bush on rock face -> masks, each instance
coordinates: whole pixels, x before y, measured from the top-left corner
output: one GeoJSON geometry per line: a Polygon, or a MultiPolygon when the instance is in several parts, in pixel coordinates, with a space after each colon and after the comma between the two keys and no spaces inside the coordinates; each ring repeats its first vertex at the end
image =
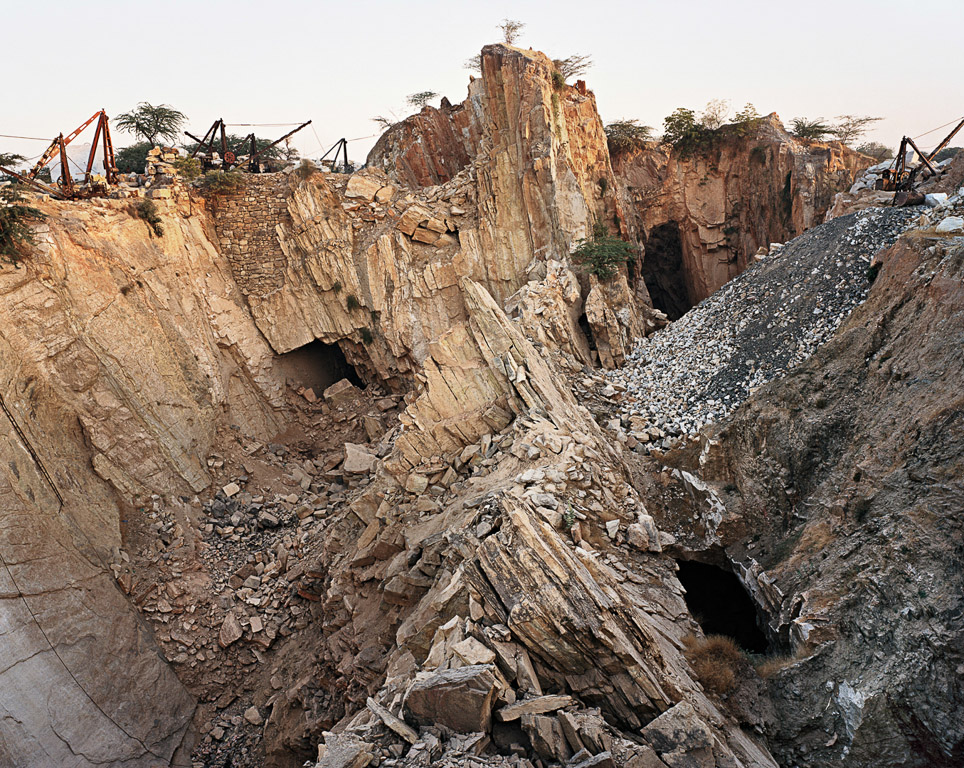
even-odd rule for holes
{"type": "Polygon", "coordinates": [[[634,256],[634,249],[631,244],[609,233],[606,225],[600,222],[595,222],[591,237],[580,240],[576,249],[572,254],[575,261],[583,266],[589,274],[594,274],[601,280],[608,280],[615,276],[622,265],[627,263],[634,256]]]}
{"type": "Polygon", "coordinates": [[[31,224],[45,217],[38,209],[23,204],[21,192],[16,185],[0,187],[0,261],[8,261],[16,265],[21,261],[25,248],[34,243],[33,233],[31,229],[31,224]]]}

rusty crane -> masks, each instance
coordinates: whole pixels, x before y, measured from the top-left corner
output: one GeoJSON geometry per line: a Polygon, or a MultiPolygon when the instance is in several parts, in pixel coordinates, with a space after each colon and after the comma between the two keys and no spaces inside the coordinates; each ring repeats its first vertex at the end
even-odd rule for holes
{"type": "Polygon", "coordinates": [[[106,112],[102,108],[65,137],[63,133],[55,137],[32,168],[25,175],[6,168],[0,168],[3,172],[47,193],[62,199],[71,199],[94,196],[105,192],[107,186],[117,183],[117,170],[115,164],[113,146],[106,112]],[[96,126],[90,152],[87,160],[82,184],[76,184],[69,167],[71,161],[67,153],[67,146],[96,121],[96,126]],[[60,175],[54,187],[38,180],[38,175],[57,156],[60,162],[60,175]],[[103,155],[104,177],[99,177],[91,172],[101,150],[103,155]]]}

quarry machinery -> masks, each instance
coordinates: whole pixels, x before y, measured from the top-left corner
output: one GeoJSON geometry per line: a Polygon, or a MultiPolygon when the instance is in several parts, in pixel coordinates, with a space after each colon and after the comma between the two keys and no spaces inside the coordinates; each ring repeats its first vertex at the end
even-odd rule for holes
{"type": "Polygon", "coordinates": [[[247,146],[249,150],[246,156],[238,157],[236,151],[228,148],[226,124],[220,117],[212,125],[201,139],[186,131],[186,135],[196,142],[196,146],[189,157],[199,156],[204,170],[210,170],[216,168],[228,168],[246,166],[249,172],[260,172],[261,168],[257,158],[304,128],[311,124],[311,120],[301,124],[283,136],[258,150],[257,139],[253,132],[244,137],[237,150],[247,146]],[[219,138],[220,154],[217,153],[216,144],[219,138]]]}
{"type": "Polygon", "coordinates": [[[319,164],[326,164],[325,161],[329,154],[334,152],[333,159],[329,161],[331,169],[334,172],[337,167],[339,154],[343,154],[345,172],[348,172],[350,166],[348,156],[348,143],[347,139],[343,138],[337,141],[319,160],[319,164]]]}
{"type": "Polygon", "coordinates": [[[47,192],[65,199],[71,199],[96,196],[107,192],[107,187],[117,183],[117,170],[115,164],[114,151],[106,112],[102,109],[95,113],[87,120],[66,136],[59,134],[51,143],[28,173],[13,175],[47,192]],[[75,162],[67,154],[67,146],[96,121],[96,126],[94,135],[84,172],[84,176],[82,184],[76,183],[70,170],[70,164],[75,162]],[[57,156],[60,162],[60,176],[55,187],[44,185],[37,181],[37,176],[57,156]],[[93,167],[100,150],[103,156],[104,175],[94,174],[93,167]]]}
{"type": "MultiPolygon", "coordinates": [[[[885,191],[893,191],[897,193],[909,191],[916,185],[919,174],[922,180],[937,175],[937,171],[933,164],[936,155],[950,143],[954,136],[964,128],[964,118],[953,129],[931,152],[926,154],[921,151],[913,139],[907,136],[903,136],[895,161],[894,167],[886,169],[883,175],[876,185],[877,189],[885,191]],[[910,169],[907,159],[908,149],[913,149],[920,158],[921,162],[910,169]]],[[[894,202],[897,203],[897,195],[894,202]]]]}

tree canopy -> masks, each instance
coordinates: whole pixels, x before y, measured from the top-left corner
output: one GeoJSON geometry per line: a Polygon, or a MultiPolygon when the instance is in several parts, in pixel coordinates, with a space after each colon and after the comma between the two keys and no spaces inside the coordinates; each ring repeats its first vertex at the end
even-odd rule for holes
{"type": "Polygon", "coordinates": [[[185,114],[166,104],[158,105],[153,105],[147,102],[141,102],[131,111],[117,115],[115,119],[115,125],[121,130],[132,134],[137,138],[144,140],[153,146],[163,139],[172,144],[180,138],[180,130],[187,119],[185,114]]]}

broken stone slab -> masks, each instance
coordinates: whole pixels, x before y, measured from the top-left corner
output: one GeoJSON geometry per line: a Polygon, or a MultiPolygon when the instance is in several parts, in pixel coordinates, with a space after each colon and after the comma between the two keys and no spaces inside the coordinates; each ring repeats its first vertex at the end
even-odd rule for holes
{"type": "Polygon", "coordinates": [[[580,761],[572,763],[570,768],[615,768],[615,764],[611,752],[605,751],[580,761]]]}
{"type": "Polygon", "coordinates": [[[222,623],[219,633],[219,644],[221,648],[226,648],[241,638],[243,634],[242,628],[237,618],[233,612],[229,612],[225,617],[222,623]]]}
{"type": "Polygon", "coordinates": [[[547,760],[557,760],[563,763],[567,763],[572,754],[560,723],[555,717],[528,714],[522,717],[522,725],[523,729],[529,737],[533,748],[538,755],[547,760]]]}
{"type": "Polygon", "coordinates": [[[373,761],[375,754],[375,747],[351,734],[335,734],[328,731],[323,734],[325,741],[318,748],[318,761],[315,768],[365,768],[373,761]]]}
{"type": "Polygon", "coordinates": [[[367,707],[376,715],[379,717],[386,726],[411,744],[414,744],[418,739],[418,734],[402,720],[394,715],[387,708],[377,703],[373,698],[368,697],[366,703],[367,707]]]}
{"type": "Polygon", "coordinates": [[[438,672],[413,683],[406,698],[405,706],[414,721],[420,725],[431,725],[440,724],[460,733],[486,732],[490,730],[492,708],[498,689],[493,665],[472,665],[438,672]]]}
{"type": "Polygon", "coordinates": [[[474,665],[491,664],[495,661],[496,653],[473,637],[468,637],[452,646],[452,651],[461,661],[467,665],[474,665]]]}
{"type": "Polygon", "coordinates": [[[366,474],[371,472],[374,468],[378,458],[361,445],[353,443],[345,443],[345,457],[342,469],[345,474],[366,474]]]}
{"type": "Polygon", "coordinates": [[[354,174],[349,180],[345,192],[345,196],[349,198],[362,199],[369,201],[374,200],[377,194],[384,185],[381,181],[369,177],[361,174],[354,174]]]}
{"type": "Polygon", "coordinates": [[[405,483],[405,490],[416,495],[423,493],[427,490],[428,485],[428,481],[426,477],[417,473],[411,473],[408,477],[405,483]]]}
{"type": "Polygon", "coordinates": [[[674,752],[686,753],[711,747],[713,742],[712,732],[689,702],[683,701],[670,708],[643,728],[642,735],[651,746],[661,755],[674,752]]]}
{"type": "Polygon", "coordinates": [[[342,379],[330,386],[324,391],[323,395],[326,401],[336,406],[345,404],[350,402],[357,398],[361,393],[359,389],[352,384],[348,379],[342,379]]]}
{"type": "Polygon", "coordinates": [[[964,231],[964,218],[956,216],[951,216],[942,220],[937,226],[935,231],[939,234],[947,234],[958,233],[964,231]]]}
{"type": "Polygon", "coordinates": [[[519,719],[524,715],[550,713],[571,705],[575,702],[570,695],[546,695],[521,701],[509,706],[503,707],[495,712],[496,719],[503,722],[519,719]]]}
{"type": "Polygon", "coordinates": [[[256,706],[251,706],[242,714],[245,720],[252,725],[257,726],[263,724],[263,718],[259,710],[256,706]]]}

